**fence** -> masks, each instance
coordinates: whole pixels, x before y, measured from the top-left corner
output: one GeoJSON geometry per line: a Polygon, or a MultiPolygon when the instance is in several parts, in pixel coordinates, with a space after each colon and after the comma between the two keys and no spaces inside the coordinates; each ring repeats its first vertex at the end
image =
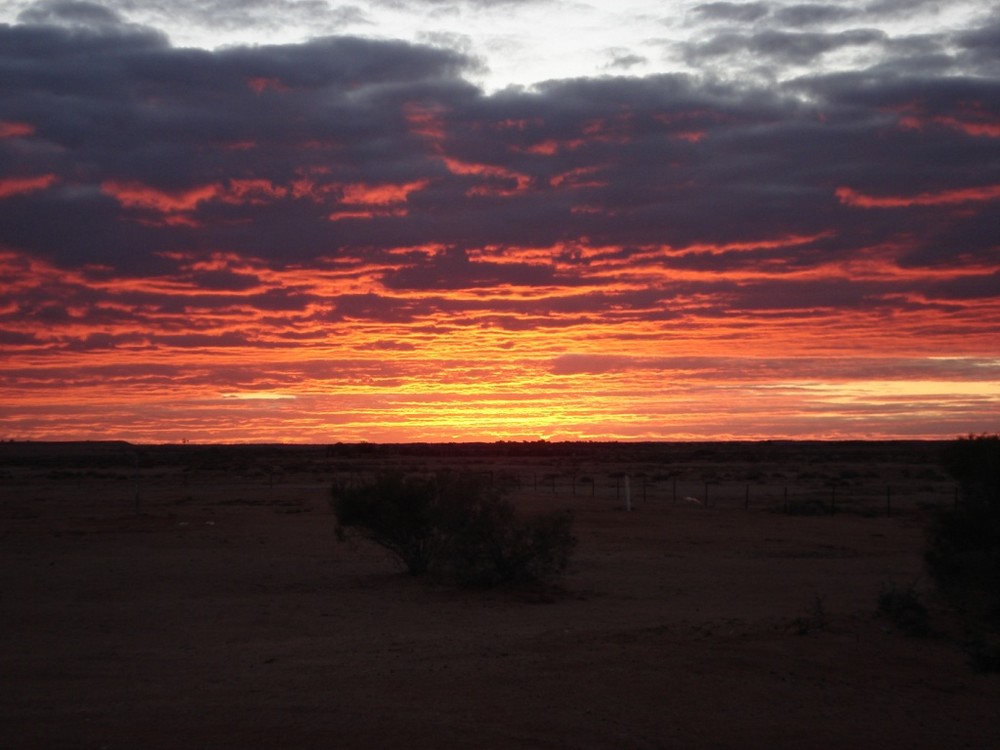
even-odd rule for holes
{"type": "Polygon", "coordinates": [[[489,477],[492,482],[504,481],[509,488],[520,494],[530,493],[585,498],[637,507],[647,504],[662,507],[666,505],[682,505],[718,508],[742,508],[748,510],[770,510],[799,515],[854,513],[866,515],[883,515],[920,510],[957,503],[961,499],[957,486],[945,482],[856,483],[831,483],[827,484],[794,482],[780,483],[725,481],[684,478],[653,478],[643,475],[629,475],[619,472],[614,474],[576,477],[552,474],[514,474],[503,478],[489,477]]]}

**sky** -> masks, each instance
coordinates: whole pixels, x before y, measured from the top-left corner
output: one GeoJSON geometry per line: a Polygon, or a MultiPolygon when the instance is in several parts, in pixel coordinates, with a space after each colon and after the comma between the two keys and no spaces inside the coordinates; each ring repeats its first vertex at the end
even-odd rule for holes
{"type": "Polygon", "coordinates": [[[989,1],[697,2],[518,0],[380,0],[345,4],[320,0],[114,0],[94,2],[8,0],[0,9],[0,439],[330,443],[338,441],[860,439],[937,438],[1000,430],[1000,13],[989,1]]]}

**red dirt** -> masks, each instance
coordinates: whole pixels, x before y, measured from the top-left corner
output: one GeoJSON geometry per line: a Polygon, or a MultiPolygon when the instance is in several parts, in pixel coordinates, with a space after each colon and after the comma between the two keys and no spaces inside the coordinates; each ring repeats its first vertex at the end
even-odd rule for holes
{"type": "Polygon", "coordinates": [[[336,544],[323,482],[234,484],[232,475],[179,488],[175,473],[144,481],[142,515],[131,514],[131,481],[98,473],[62,477],[12,469],[4,481],[0,527],[1,746],[12,748],[369,748],[394,746],[448,748],[1000,748],[1000,677],[974,674],[952,636],[956,627],[920,577],[924,516],[916,511],[885,519],[849,515],[794,517],[768,511],[638,502],[629,514],[607,499],[523,492],[513,498],[522,508],[573,507],[579,544],[562,591],[466,591],[435,585],[402,574],[380,551],[361,544],[336,544]],[[881,586],[914,583],[932,609],[933,638],[906,637],[875,611],[881,586]]]}

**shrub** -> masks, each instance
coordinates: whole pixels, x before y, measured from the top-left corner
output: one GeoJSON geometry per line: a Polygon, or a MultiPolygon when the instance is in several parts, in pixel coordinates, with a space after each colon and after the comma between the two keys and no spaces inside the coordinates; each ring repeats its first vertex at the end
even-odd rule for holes
{"type": "Polygon", "coordinates": [[[812,632],[824,630],[828,625],[828,618],[822,597],[816,596],[807,614],[798,617],[794,619],[793,623],[799,635],[806,635],[812,632]]]}
{"type": "Polygon", "coordinates": [[[336,532],[339,539],[344,540],[348,529],[388,550],[414,575],[424,573],[438,556],[442,545],[440,500],[434,484],[430,480],[393,473],[383,473],[367,484],[334,483],[332,495],[332,507],[337,520],[336,532]]]}
{"type": "Polygon", "coordinates": [[[892,622],[894,626],[907,635],[914,636],[924,636],[930,633],[927,609],[921,601],[913,585],[905,587],[898,587],[894,585],[887,585],[882,587],[878,599],[878,610],[892,622]]]}
{"type": "Polygon", "coordinates": [[[575,543],[571,531],[572,519],[568,514],[553,513],[520,520],[511,504],[503,499],[500,492],[487,487],[480,476],[444,472],[431,477],[384,474],[367,483],[356,485],[334,485],[332,504],[337,520],[337,536],[343,539],[350,530],[387,549],[414,575],[432,572],[466,585],[490,586],[539,582],[564,571],[575,543]]]}
{"type": "Polygon", "coordinates": [[[1000,435],[962,438],[949,445],[944,457],[944,465],[959,482],[962,490],[961,500],[952,508],[942,508],[935,514],[927,532],[926,565],[938,588],[943,595],[968,616],[969,622],[994,633],[1000,633],[1000,435]]]}

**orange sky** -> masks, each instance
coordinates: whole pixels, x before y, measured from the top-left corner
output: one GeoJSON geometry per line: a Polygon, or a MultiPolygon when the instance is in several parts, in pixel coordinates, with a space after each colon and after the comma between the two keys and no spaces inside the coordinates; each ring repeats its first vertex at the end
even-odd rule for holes
{"type": "Polygon", "coordinates": [[[577,79],[487,95],[461,79],[457,52],[400,43],[339,40],[192,54],[131,26],[84,34],[23,24],[0,28],[0,433],[3,439],[123,439],[142,442],[563,440],[594,439],[942,438],[1000,429],[1000,83],[970,67],[902,79],[873,68],[865,89],[822,75],[785,89],[726,86],[689,77],[577,79]]]}

